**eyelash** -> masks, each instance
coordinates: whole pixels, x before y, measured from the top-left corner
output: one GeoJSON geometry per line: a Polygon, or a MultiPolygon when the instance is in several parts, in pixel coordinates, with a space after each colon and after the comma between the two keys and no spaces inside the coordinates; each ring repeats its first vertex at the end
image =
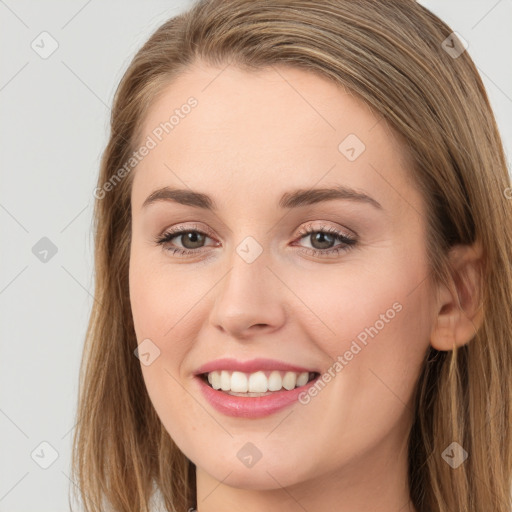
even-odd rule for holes
{"type": "MultiPolygon", "coordinates": [[[[346,245],[345,246],[322,250],[302,247],[301,251],[315,256],[319,256],[323,257],[327,255],[338,254],[347,251],[358,242],[356,239],[347,236],[331,227],[327,228],[313,229],[310,224],[307,229],[302,230],[299,234],[299,240],[315,233],[321,233],[329,235],[346,245]]],[[[178,236],[188,233],[197,233],[210,238],[210,234],[195,228],[180,228],[171,230],[156,238],[155,243],[162,246],[178,236]]],[[[197,254],[201,249],[183,249],[176,247],[165,249],[174,255],[177,254],[181,257],[197,254]]]]}

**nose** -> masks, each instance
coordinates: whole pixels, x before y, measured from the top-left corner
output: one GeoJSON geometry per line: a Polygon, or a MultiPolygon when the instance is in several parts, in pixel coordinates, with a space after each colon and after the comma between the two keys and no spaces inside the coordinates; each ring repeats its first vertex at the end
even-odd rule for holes
{"type": "Polygon", "coordinates": [[[236,254],[233,255],[231,269],[214,289],[216,295],[210,318],[212,325],[225,334],[241,339],[247,339],[255,335],[257,336],[270,333],[282,327],[286,320],[286,309],[285,302],[289,295],[284,284],[276,275],[276,270],[269,268],[267,259],[263,254],[250,264],[236,254]]]}

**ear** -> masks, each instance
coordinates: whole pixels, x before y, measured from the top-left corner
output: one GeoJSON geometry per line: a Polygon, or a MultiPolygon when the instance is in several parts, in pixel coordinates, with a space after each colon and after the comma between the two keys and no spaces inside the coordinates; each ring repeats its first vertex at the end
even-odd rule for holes
{"type": "Polygon", "coordinates": [[[475,336],[483,321],[483,310],[481,305],[482,285],[481,275],[482,255],[482,246],[477,243],[473,245],[456,245],[449,251],[449,260],[453,278],[453,282],[448,284],[439,284],[437,306],[437,315],[431,335],[431,346],[440,351],[448,351],[467,343],[475,336]]]}

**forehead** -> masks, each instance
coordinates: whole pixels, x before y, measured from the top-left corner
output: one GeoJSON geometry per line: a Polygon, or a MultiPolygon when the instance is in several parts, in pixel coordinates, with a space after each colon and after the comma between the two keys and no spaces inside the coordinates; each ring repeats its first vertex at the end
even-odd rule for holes
{"type": "Polygon", "coordinates": [[[132,192],[133,203],[139,206],[155,188],[170,185],[204,191],[214,196],[236,191],[241,203],[269,201],[291,188],[308,188],[338,184],[363,189],[383,204],[396,202],[397,197],[417,196],[410,178],[411,164],[395,132],[364,103],[348,91],[327,79],[301,69],[283,66],[247,71],[230,65],[218,68],[196,63],[164,89],[150,107],[142,125],[140,143],[152,139],[154,146],[136,167],[132,192]]]}

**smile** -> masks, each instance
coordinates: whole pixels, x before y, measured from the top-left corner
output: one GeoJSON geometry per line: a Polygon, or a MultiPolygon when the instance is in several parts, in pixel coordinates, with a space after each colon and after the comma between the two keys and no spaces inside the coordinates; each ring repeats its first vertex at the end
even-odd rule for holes
{"type": "Polygon", "coordinates": [[[222,371],[213,371],[202,375],[213,389],[226,392],[231,395],[244,396],[261,396],[284,389],[289,390],[305,385],[316,376],[316,372],[312,372],[272,371],[264,371],[262,370],[251,373],[246,373],[238,371],[220,370],[222,371]]]}
{"type": "Polygon", "coordinates": [[[298,375],[294,372],[279,372],[271,371],[267,377],[266,372],[260,371],[250,374],[246,374],[242,372],[215,371],[208,374],[195,375],[195,379],[200,387],[200,391],[209,404],[217,411],[225,415],[233,417],[252,419],[264,417],[276,413],[297,402],[300,394],[305,392],[316,383],[320,376],[318,372],[302,372],[298,375]],[[255,389],[255,387],[249,388],[249,382],[258,389],[268,388],[265,392],[233,391],[233,389],[255,389]],[[220,387],[224,378],[225,387],[229,384],[229,389],[224,390],[220,387]],[[268,390],[278,386],[280,390],[268,390]],[[209,379],[219,388],[215,389],[209,379]]]}

